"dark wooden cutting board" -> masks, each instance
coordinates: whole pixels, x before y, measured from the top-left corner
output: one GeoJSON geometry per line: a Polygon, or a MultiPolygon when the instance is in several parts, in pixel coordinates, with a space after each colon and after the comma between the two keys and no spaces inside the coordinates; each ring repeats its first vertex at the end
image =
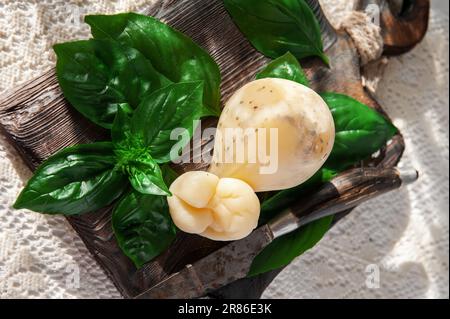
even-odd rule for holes
{"type": "MultiPolygon", "coordinates": [[[[44,160],[62,148],[70,145],[108,139],[108,132],[89,122],[67,103],[60,90],[55,74],[56,70],[52,69],[17,89],[8,92],[0,98],[0,123],[3,130],[32,171],[44,160]]],[[[269,61],[256,51],[237,29],[224,9],[220,0],[161,0],[152,6],[147,13],[161,19],[191,37],[208,51],[219,64],[222,74],[222,104],[239,87],[253,79],[256,72],[269,61]]],[[[113,281],[124,297],[132,298],[186,264],[194,261],[223,245],[197,236],[180,233],[168,251],[137,271],[132,263],[120,250],[115,240],[111,226],[111,207],[91,213],[67,218],[97,261],[113,281]]],[[[317,1],[310,0],[310,3],[320,20],[326,51],[331,61],[330,69],[316,59],[309,59],[301,61],[312,83],[313,88],[319,91],[333,91],[345,93],[383,112],[378,104],[361,86],[359,59],[353,44],[346,34],[336,33],[322,16],[317,1]]],[[[398,162],[404,147],[401,135],[397,135],[389,146],[381,152],[380,156],[365,165],[394,166],[398,162]]],[[[241,281],[239,285],[262,290],[270,275],[263,281],[241,281]]],[[[247,296],[245,290],[239,289],[241,295],[237,295],[235,291],[224,296],[247,296]]],[[[189,170],[200,167],[185,166],[176,168],[180,171],[189,170]]],[[[214,125],[216,120],[208,119],[204,122],[208,125],[214,125]]]]}

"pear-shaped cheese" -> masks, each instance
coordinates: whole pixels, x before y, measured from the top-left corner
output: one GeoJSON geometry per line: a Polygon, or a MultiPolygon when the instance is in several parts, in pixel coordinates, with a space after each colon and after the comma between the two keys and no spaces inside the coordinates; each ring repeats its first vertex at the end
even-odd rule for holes
{"type": "Polygon", "coordinates": [[[222,178],[227,177],[241,179],[250,185],[256,192],[286,189],[299,185],[311,177],[324,164],[332,149],[335,136],[335,129],[332,115],[327,105],[317,93],[307,87],[292,81],[281,79],[268,78],[254,81],[249,83],[237,91],[226,104],[219,121],[216,135],[213,158],[209,171],[222,178]]]}

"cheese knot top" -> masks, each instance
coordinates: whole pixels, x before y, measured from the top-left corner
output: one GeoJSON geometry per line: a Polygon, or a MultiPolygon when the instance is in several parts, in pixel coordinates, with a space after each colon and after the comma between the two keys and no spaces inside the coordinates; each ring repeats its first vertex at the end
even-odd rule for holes
{"type": "Polygon", "coordinates": [[[241,180],[232,178],[220,178],[213,174],[201,171],[191,171],[180,176],[170,185],[171,196],[167,198],[172,219],[177,227],[184,232],[198,234],[209,239],[221,241],[236,240],[246,237],[257,227],[260,211],[260,205],[259,200],[252,188],[246,183],[241,180]]]}

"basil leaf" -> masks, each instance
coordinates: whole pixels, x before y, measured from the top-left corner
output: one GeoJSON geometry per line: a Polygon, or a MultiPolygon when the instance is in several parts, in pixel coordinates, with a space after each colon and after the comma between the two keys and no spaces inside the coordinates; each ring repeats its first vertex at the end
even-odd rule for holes
{"type": "Polygon", "coordinates": [[[327,64],[329,63],[328,58],[323,51],[323,46],[321,35],[320,26],[308,4],[303,0],[223,0],[225,7],[239,28],[258,51],[271,58],[277,58],[289,51],[299,59],[310,56],[318,56],[327,64]]]}
{"type": "Polygon", "coordinates": [[[284,55],[276,59],[270,63],[261,71],[257,74],[256,79],[271,78],[278,78],[290,80],[301,84],[309,87],[309,82],[305,74],[298,61],[292,54],[288,52],[284,55]]]}
{"type": "Polygon", "coordinates": [[[134,189],[139,192],[144,194],[161,195],[170,195],[169,190],[164,182],[161,170],[158,164],[153,160],[151,156],[144,152],[140,157],[127,161],[126,167],[129,177],[130,182],[134,189]]]}
{"type": "Polygon", "coordinates": [[[146,97],[135,111],[131,121],[132,134],[142,140],[144,145],[147,146],[152,157],[157,163],[164,163],[170,161],[170,149],[179,141],[169,138],[173,129],[180,128],[187,129],[192,137],[194,129],[194,120],[199,119],[202,114],[203,108],[202,104],[203,82],[186,82],[184,83],[172,84],[151,94],[146,97]]]}
{"type": "Polygon", "coordinates": [[[321,239],[328,230],[332,221],[333,217],[329,216],[306,225],[298,230],[276,239],[259,254],[254,259],[251,267],[248,276],[253,276],[282,267],[290,263],[291,261],[311,248],[321,239]]]}
{"type": "Polygon", "coordinates": [[[13,208],[18,209],[24,208],[43,213],[71,215],[80,214],[95,210],[108,205],[121,195],[127,179],[119,170],[115,169],[116,159],[112,144],[107,142],[100,142],[86,145],[80,145],[64,149],[48,159],[39,167],[20,194],[13,208]]]}
{"type": "Polygon", "coordinates": [[[335,93],[321,93],[322,97],[329,107],[332,113],[334,119],[336,132],[334,147],[325,165],[330,168],[341,169],[345,168],[369,157],[383,146],[396,134],[397,130],[390,122],[375,110],[346,95],[335,93]]]}
{"type": "Polygon", "coordinates": [[[135,191],[130,191],[117,205],[112,214],[112,224],[115,235],[119,245],[124,253],[133,261],[137,268],[139,268],[167,249],[175,237],[176,229],[170,217],[167,200],[164,196],[145,195],[135,191]]]}
{"type": "Polygon", "coordinates": [[[126,13],[114,15],[91,15],[85,17],[85,22],[91,26],[91,31],[95,39],[112,39],[123,45],[135,48],[147,58],[158,71],[173,82],[203,81],[205,85],[204,98],[204,103],[212,114],[220,115],[220,72],[216,63],[207,53],[188,37],[154,18],[134,13],[126,13]]]}
{"type": "Polygon", "coordinates": [[[148,60],[135,49],[121,46],[110,40],[92,40],[55,44],[54,49],[57,56],[57,75],[59,83],[66,99],[81,113],[93,122],[103,127],[110,128],[115,116],[118,107],[123,105],[129,112],[138,105],[144,95],[166,85],[170,82],[156,71],[148,60]]]}

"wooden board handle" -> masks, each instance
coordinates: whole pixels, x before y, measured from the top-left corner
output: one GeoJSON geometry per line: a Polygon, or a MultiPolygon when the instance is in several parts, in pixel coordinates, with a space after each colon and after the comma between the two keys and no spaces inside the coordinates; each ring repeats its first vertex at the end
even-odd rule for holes
{"type": "Polygon", "coordinates": [[[405,0],[401,1],[401,5],[397,5],[398,1],[392,0],[360,0],[357,6],[357,10],[364,10],[370,5],[376,5],[380,11],[380,23],[384,44],[384,50],[383,54],[388,55],[397,55],[405,53],[410,50],[422,40],[426,33],[428,27],[430,4],[430,0],[405,0]]]}

